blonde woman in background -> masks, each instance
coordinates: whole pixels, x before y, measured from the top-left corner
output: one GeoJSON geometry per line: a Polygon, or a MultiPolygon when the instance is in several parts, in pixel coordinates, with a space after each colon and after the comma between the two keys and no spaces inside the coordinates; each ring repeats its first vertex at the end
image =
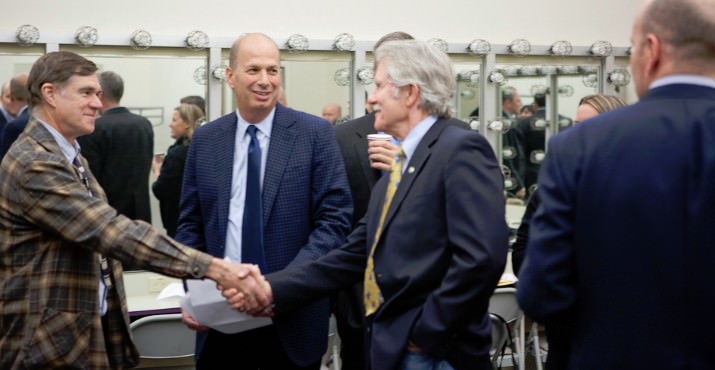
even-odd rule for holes
{"type": "Polygon", "coordinates": [[[159,177],[152,185],[153,193],[159,201],[162,221],[168,235],[173,237],[176,232],[184,167],[194,130],[205,120],[204,115],[200,108],[196,105],[184,103],[175,108],[170,125],[170,136],[177,141],[170,146],[165,157],[159,155],[155,156],[152,166],[152,174],[159,177]]]}
{"type": "Polygon", "coordinates": [[[575,123],[577,123],[596,116],[601,113],[625,106],[627,104],[619,97],[610,95],[594,94],[585,96],[580,101],[576,113],[575,123]]]}

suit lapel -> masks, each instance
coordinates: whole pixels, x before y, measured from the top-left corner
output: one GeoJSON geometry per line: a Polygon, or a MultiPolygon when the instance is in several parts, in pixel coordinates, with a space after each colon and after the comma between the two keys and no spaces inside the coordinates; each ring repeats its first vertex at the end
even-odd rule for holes
{"type": "Polygon", "coordinates": [[[387,228],[391,220],[410,190],[415,179],[421,172],[431,155],[431,147],[439,136],[446,125],[445,119],[439,119],[428,131],[421,140],[412,156],[406,164],[398,187],[388,210],[383,227],[383,231],[387,228]]]}
{"type": "MultiPolygon", "coordinates": [[[[233,180],[233,167],[236,143],[237,119],[236,114],[232,114],[226,121],[220,122],[221,126],[221,130],[214,131],[218,134],[212,138],[218,149],[215,151],[217,158],[211,158],[209,162],[214,164],[212,174],[217,185],[217,202],[219,235],[226,235],[231,197],[231,188],[233,180]]],[[[201,167],[207,165],[208,163],[200,163],[201,167]]]]}
{"type": "Polygon", "coordinates": [[[267,224],[282,178],[294,148],[296,133],[293,127],[295,120],[289,109],[285,108],[280,105],[276,105],[276,110],[271,133],[270,142],[263,183],[263,208],[264,226],[267,224]]]}

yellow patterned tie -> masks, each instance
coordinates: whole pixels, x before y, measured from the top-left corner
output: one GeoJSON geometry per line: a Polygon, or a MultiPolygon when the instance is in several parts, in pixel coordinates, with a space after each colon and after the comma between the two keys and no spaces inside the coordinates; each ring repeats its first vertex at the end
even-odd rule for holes
{"type": "Polygon", "coordinates": [[[378,225],[368,259],[364,279],[364,303],[366,316],[369,316],[376,312],[383,301],[383,297],[377,284],[374,269],[374,253],[382,232],[382,229],[388,209],[401,179],[404,159],[405,155],[401,147],[393,163],[390,174],[390,180],[387,188],[384,202],[378,225]]]}

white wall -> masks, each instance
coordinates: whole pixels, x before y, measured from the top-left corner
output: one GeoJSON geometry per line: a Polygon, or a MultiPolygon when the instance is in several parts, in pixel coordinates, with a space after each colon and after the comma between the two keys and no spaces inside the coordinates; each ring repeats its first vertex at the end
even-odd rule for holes
{"type": "Polygon", "coordinates": [[[102,35],[128,35],[140,27],[156,35],[186,35],[190,30],[201,29],[211,37],[234,37],[246,31],[261,31],[277,38],[284,38],[298,32],[312,39],[331,39],[341,32],[351,33],[359,40],[375,40],[387,32],[403,30],[420,39],[439,37],[451,42],[468,42],[475,38],[482,38],[496,44],[506,44],[516,38],[526,38],[534,44],[550,44],[556,40],[565,39],[576,45],[588,45],[597,40],[607,40],[618,46],[628,46],[632,20],[641,0],[605,0],[588,2],[571,0],[527,0],[493,1],[466,0],[458,1],[395,0],[391,1],[279,0],[260,2],[214,0],[196,1],[158,0],[88,1],[70,0],[57,1],[37,0],[13,1],[3,0],[0,6],[3,20],[0,33],[13,32],[19,25],[28,23],[37,26],[43,35],[58,34],[73,34],[79,26],[91,25],[98,29],[101,43],[102,35]]]}

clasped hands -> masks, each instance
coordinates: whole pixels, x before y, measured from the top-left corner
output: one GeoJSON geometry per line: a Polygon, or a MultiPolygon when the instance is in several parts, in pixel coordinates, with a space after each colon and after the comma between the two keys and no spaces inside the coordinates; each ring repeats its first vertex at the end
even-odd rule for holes
{"type": "Polygon", "coordinates": [[[258,266],[251,264],[240,264],[230,263],[228,268],[232,270],[228,279],[220,279],[217,283],[217,287],[232,309],[249,314],[253,316],[273,316],[272,307],[273,299],[271,286],[262,274],[258,266]]]}
{"type": "MultiPolygon", "coordinates": [[[[207,270],[206,277],[216,282],[217,287],[232,309],[254,316],[273,317],[272,305],[273,299],[271,286],[261,273],[258,266],[250,264],[238,264],[217,258],[213,258],[207,270]]],[[[195,330],[208,330],[208,327],[204,326],[199,323],[185,311],[182,311],[182,319],[189,328],[195,330]]]]}

